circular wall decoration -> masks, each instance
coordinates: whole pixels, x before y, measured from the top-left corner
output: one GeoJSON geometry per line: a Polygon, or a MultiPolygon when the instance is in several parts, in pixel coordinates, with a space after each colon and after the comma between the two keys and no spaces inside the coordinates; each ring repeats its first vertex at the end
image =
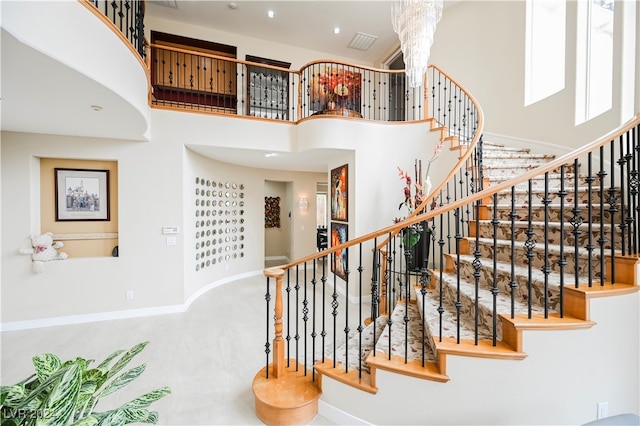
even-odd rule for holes
{"type": "MultiPolygon", "coordinates": [[[[228,226],[232,224],[236,225],[238,221],[235,216],[244,214],[244,210],[237,210],[238,206],[245,207],[244,201],[236,201],[237,198],[244,198],[244,193],[236,191],[246,189],[244,184],[231,181],[202,177],[196,177],[194,190],[196,197],[193,216],[196,230],[195,235],[196,241],[195,268],[198,272],[221,263],[244,257],[244,244],[237,245],[233,242],[244,240],[245,227],[228,226]],[[219,249],[214,248],[217,244],[221,245],[219,249]],[[211,220],[211,216],[221,218],[211,220]],[[222,251],[226,254],[221,257],[222,251]],[[205,186],[213,189],[206,189],[205,186]]],[[[244,223],[244,219],[240,218],[240,223],[244,223]]]]}

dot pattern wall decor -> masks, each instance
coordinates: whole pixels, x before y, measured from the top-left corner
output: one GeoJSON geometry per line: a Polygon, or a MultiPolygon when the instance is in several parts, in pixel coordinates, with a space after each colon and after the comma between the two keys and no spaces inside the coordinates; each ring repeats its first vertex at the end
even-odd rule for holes
{"type": "Polygon", "coordinates": [[[245,185],[227,181],[220,181],[196,177],[194,190],[195,194],[195,207],[194,211],[195,229],[195,270],[199,271],[220,264],[244,257],[245,221],[244,216],[245,210],[244,191],[245,185]]]}

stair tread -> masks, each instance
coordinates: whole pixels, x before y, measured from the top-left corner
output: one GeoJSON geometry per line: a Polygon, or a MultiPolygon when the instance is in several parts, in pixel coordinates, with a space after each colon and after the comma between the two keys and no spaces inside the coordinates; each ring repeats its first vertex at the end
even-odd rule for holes
{"type": "MultiPolygon", "coordinates": [[[[560,253],[560,245],[554,244],[548,244],[548,250],[555,254],[560,253]]],[[[479,237],[478,241],[482,243],[494,245],[494,242],[493,238],[479,237]]],[[[512,241],[506,240],[498,239],[495,244],[502,246],[510,246],[512,241]]],[[[579,247],[578,252],[579,257],[588,256],[588,250],[583,247],[579,247]]],[[[525,243],[524,241],[514,241],[514,245],[516,248],[520,248],[524,247],[525,243]]],[[[470,241],[475,241],[477,237],[462,237],[470,241]]],[[[608,256],[612,253],[610,248],[605,248],[605,252],[608,256]]],[[[593,256],[597,256],[600,249],[599,246],[594,252],[593,256]]],[[[615,250],[615,254],[620,255],[623,253],[619,250],[615,250]]],[[[534,251],[539,247],[538,242],[537,244],[535,249],[534,247],[534,251]]],[[[544,244],[541,241],[540,244],[544,244]]]]}
{"type": "Polygon", "coordinates": [[[396,305],[390,319],[392,323],[390,327],[389,323],[384,329],[376,344],[376,354],[381,353],[399,356],[404,358],[406,353],[408,359],[417,360],[422,360],[423,352],[426,360],[431,361],[435,361],[435,356],[423,343],[423,328],[420,314],[416,303],[407,303],[400,301],[396,305]],[[404,317],[406,312],[409,321],[405,324],[404,317]]]}
{"type": "MultiPolygon", "coordinates": [[[[538,268],[532,267],[531,274],[532,281],[543,283],[545,278],[544,272],[538,268]]],[[[524,266],[514,265],[514,276],[524,276],[528,277],[529,273],[529,269],[528,266],[524,266]]],[[[496,269],[502,272],[511,273],[511,263],[503,262],[498,261],[496,264],[496,269]]],[[[563,274],[565,283],[575,282],[575,274],[566,272],[563,274]]],[[[460,259],[469,263],[475,262],[475,255],[464,255],[460,254],[460,259]]],[[[493,259],[480,258],[479,260],[483,266],[493,267],[493,259]]],[[[549,286],[559,287],[560,284],[554,279],[547,279],[549,286]]],[[[554,275],[550,278],[555,278],[561,274],[559,272],[551,271],[549,275],[554,275]]]]}

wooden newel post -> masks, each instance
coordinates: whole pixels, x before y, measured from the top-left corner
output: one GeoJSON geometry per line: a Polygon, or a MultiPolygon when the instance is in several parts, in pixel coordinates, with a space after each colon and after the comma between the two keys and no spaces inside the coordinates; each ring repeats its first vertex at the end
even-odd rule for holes
{"type": "Polygon", "coordinates": [[[284,270],[277,268],[270,268],[265,271],[265,275],[268,277],[275,278],[276,282],[275,299],[274,327],[275,331],[275,335],[273,343],[273,366],[272,373],[275,378],[282,377],[286,363],[284,353],[285,343],[282,336],[283,330],[283,305],[282,282],[284,274],[284,270]]]}

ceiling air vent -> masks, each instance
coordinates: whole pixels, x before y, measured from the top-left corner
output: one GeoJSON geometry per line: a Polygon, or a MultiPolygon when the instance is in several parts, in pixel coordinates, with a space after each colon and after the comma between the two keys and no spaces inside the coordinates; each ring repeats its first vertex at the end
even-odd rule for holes
{"type": "Polygon", "coordinates": [[[377,39],[379,37],[359,32],[358,32],[351,41],[348,47],[364,51],[367,51],[371,46],[377,39]]]}

